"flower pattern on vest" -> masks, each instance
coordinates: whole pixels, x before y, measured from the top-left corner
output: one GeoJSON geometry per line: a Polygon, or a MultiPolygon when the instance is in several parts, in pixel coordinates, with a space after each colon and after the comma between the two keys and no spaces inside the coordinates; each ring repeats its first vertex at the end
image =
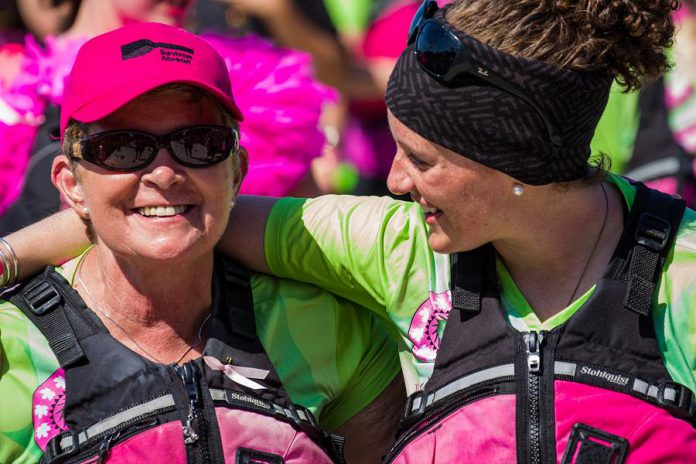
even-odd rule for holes
{"type": "Polygon", "coordinates": [[[64,419],[63,410],[65,403],[65,377],[64,370],[60,368],[35,390],[32,400],[34,435],[35,442],[44,452],[48,442],[61,432],[67,430],[64,419]]]}

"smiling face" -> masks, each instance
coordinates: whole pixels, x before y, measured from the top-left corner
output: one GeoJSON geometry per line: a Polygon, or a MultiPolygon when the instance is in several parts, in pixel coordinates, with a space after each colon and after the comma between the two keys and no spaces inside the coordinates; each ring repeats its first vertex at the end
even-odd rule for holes
{"type": "Polygon", "coordinates": [[[189,10],[194,0],[110,0],[116,13],[126,25],[131,22],[157,22],[172,25],[181,25],[189,10]]]}
{"type": "Polygon", "coordinates": [[[513,200],[511,193],[514,179],[424,139],[399,121],[390,112],[389,121],[392,133],[397,143],[397,150],[388,179],[388,188],[397,195],[410,194],[413,200],[421,206],[430,229],[429,243],[432,249],[441,253],[447,253],[471,250],[489,242],[503,238],[509,223],[509,209],[513,200]]]}
{"type": "MultiPolygon", "coordinates": [[[[63,154],[54,161],[53,179],[77,213],[91,221],[98,247],[105,247],[115,255],[157,260],[182,262],[211,252],[226,226],[231,202],[235,195],[246,167],[245,159],[238,170],[234,155],[221,163],[205,168],[187,168],[177,163],[163,147],[152,163],[140,170],[133,172],[119,172],[109,171],[84,161],[79,161],[74,174],[70,167],[70,162],[63,154]]],[[[220,108],[208,97],[193,98],[191,94],[179,93],[146,94],[135,99],[105,118],[87,125],[87,135],[106,131],[129,129],[161,135],[192,125],[220,125],[224,123],[220,108]]]]}

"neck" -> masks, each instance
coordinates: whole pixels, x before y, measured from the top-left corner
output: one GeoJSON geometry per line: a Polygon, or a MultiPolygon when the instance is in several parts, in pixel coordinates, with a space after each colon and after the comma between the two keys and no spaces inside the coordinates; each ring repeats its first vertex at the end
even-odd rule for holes
{"type": "Polygon", "coordinates": [[[106,2],[102,0],[82,0],[74,22],[71,27],[64,33],[69,36],[93,37],[118,28],[124,25],[123,21],[116,12],[111,2],[106,2]]]}
{"type": "Polygon", "coordinates": [[[619,192],[606,183],[608,211],[600,185],[563,192],[556,191],[552,186],[539,188],[539,192],[531,192],[526,204],[521,206],[511,224],[516,224],[505,238],[492,242],[519,289],[542,321],[560,312],[573,300],[587,291],[601,277],[622,232],[622,199],[619,192]],[[607,219],[602,232],[605,215],[607,219]]]}
{"type": "Polygon", "coordinates": [[[104,247],[97,245],[87,254],[78,272],[80,286],[78,292],[105,324],[113,336],[135,351],[166,362],[175,362],[186,347],[196,343],[199,329],[211,311],[211,290],[213,267],[213,252],[183,263],[176,264],[141,262],[118,257],[104,247]],[[132,347],[133,340],[148,351],[132,347]]]}

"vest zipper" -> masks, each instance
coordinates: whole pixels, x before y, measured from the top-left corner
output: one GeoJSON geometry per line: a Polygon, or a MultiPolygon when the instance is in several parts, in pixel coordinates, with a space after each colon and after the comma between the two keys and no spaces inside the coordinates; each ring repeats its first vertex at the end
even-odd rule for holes
{"type": "Polygon", "coordinates": [[[143,422],[137,422],[127,427],[108,434],[95,441],[89,440],[81,445],[82,450],[75,455],[66,460],[65,464],[81,463],[86,461],[93,462],[96,456],[95,464],[106,462],[110,450],[116,445],[144,430],[149,429],[157,425],[156,419],[149,419],[143,422]]]}
{"type": "Polygon", "coordinates": [[[174,366],[177,372],[184,385],[189,403],[189,409],[187,414],[186,421],[183,425],[184,443],[188,446],[198,447],[203,464],[212,462],[211,461],[207,440],[207,426],[204,412],[202,408],[202,403],[201,394],[199,390],[200,384],[198,380],[199,373],[196,367],[193,363],[187,363],[181,366],[174,366]]]}
{"type": "Polygon", "coordinates": [[[466,392],[444,401],[436,407],[432,408],[428,411],[419,419],[400,437],[387,455],[383,460],[384,463],[388,463],[395,459],[405,446],[412,442],[419,435],[427,432],[431,425],[436,424],[443,418],[449,414],[457,410],[464,405],[486,397],[494,395],[498,392],[498,388],[493,386],[477,388],[472,391],[466,392]]]}
{"type": "Polygon", "coordinates": [[[120,431],[116,432],[105,437],[105,438],[100,445],[98,449],[98,458],[96,464],[103,464],[110,450],[112,445],[120,436],[120,431]]]}
{"type": "Polygon", "coordinates": [[[541,464],[542,460],[542,430],[540,404],[541,402],[540,386],[543,373],[542,365],[543,359],[542,357],[543,351],[542,345],[547,331],[532,331],[524,334],[524,338],[526,345],[527,375],[527,383],[528,425],[527,437],[528,460],[530,464],[541,464]]]}

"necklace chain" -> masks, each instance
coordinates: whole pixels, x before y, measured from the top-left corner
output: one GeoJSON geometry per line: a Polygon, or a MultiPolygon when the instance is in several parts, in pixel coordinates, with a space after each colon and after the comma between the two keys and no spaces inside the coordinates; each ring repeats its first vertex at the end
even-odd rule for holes
{"type": "Polygon", "coordinates": [[[602,182],[600,185],[603,195],[605,207],[604,216],[602,224],[600,230],[598,234],[591,252],[586,262],[578,280],[566,306],[567,307],[572,303],[575,296],[578,290],[595,253],[597,248],[600,241],[601,236],[603,235],[608,218],[609,208],[608,196],[605,188],[602,182]]]}
{"type": "MultiPolygon", "coordinates": [[[[161,364],[167,364],[149,352],[133,337],[129,334],[127,330],[123,327],[99,305],[97,301],[92,295],[89,289],[81,278],[81,271],[82,267],[81,266],[77,274],[77,279],[80,284],[94,304],[96,310],[110,321],[117,327],[148,357],[161,364]]],[[[177,364],[194,348],[200,345],[202,341],[202,331],[207,322],[212,317],[212,311],[205,318],[199,328],[195,344],[189,345],[173,364],[177,364]]]]}

